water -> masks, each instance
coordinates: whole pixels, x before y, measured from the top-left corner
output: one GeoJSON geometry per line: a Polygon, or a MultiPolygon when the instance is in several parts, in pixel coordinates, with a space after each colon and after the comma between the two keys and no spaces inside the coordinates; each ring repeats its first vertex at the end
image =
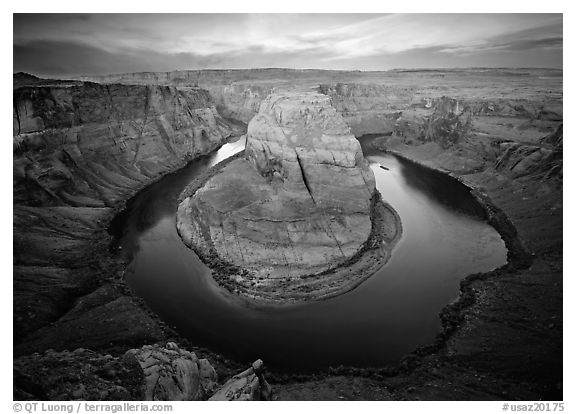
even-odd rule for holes
{"type": "Polygon", "coordinates": [[[182,242],[176,231],[175,216],[178,195],[198,173],[243,149],[244,141],[237,141],[167,177],[138,194],[128,205],[126,212],[117,218],[113,225],[123,252],[132,258],[127,277],[128,282],[163,319],[192,341],[241,360],[263,359],[268,366],[277,369],[311,370],[332,365],[382,366],[394,363],[418,346],[431,342],[440,330],[439,311],[458,296],[459,281],[468,274],[492,270],[506,262],[506,249],[498,233],[477,214],[481,210],[463,185],[442,174],[436,174],[368,147],[364,149],[375,175],[377,186],[382,195],[399,213],[403,227],[403,236],[386,265],[356,289],[344,295],[321,302],[281,309],[252,309],[228,300],[210,277],[210,272],[182,242]]]}

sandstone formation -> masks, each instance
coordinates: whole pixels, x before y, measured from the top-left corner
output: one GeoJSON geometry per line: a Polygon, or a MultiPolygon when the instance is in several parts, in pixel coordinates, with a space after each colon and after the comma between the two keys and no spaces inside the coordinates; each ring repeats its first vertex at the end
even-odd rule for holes
{"type": "Polygon", "coordinates": [[[220,113],[247,122],[257,113],[259,103],[275,88],[315,89],[330,96],[334,107],[345,119],[355,136],[396,132],[409,138],[418,133],[422,123],[433,111],[436,106],[434,102],[444,96],[459,100],[460,108],[469,107],[475,116],[506,117],[513,120],[530,119],[534,126],[545,125],[547,121],[559,122],[562,118],[562,97],[558,90],[559,80],[561,85],[562,74],[560,70],[546,69],[493,69],[395,70],[379,72],[271,69],[178,71],[158,73],[132,73],[87,77],[83,79],[104,83],[113,83],[188,86],[199,86],[210,91],[220,113]]]}
{"type": "Polygon", "coordinates": [[[214,149],[232,132],[230,125],[219,116],[211,102],[208,92],[198,88],[177,89],[173,87],[86,84],[79,85],[20,87],[14,91],[14,152],[16,156],[14,165],[15,201],[20,204],[50,206],[99,207],[110,206],[133,192],[135,187],[141,186],[160,174],[214,149]]]}
{"type": "Polygon", "coordinates": [[[13,134],[14,152],[13,173],[14,227],[14,337],[16,354],[75,346],[108,347],[116,344],[153,342],[162,338],[162,327],[117,285],[124,268],[110,257],[106,228],[116,209],[138,190],[164,174],[222,145],[228,136],[241,132],[220,117],[207,91],[199,88],[182,88],[153,86],[105,85],[84,82],[43,80],[29,75],[17,74],[14,78],[13,134]]]}
{"type": "Polygon", "coordinates": [[[363,135],[377,133],[385,133],[393,130],[396,122],[401,115],[400,111],[415,100],[415,90],[411,87],[399,87],[394,83],[389,85],[373,84],[341,83],[334,84],[321,84],[317,90],[331,97],[335,108],[341,113],[355,135],[359,137],[363,135]]]}
{"type": "MultiPolygon", "coordinates": [[[[373,226],[371,216],[376,204],[374,176],[363,156],[359,142],[352,136],[343,120],[331,106],[328,96],[315,93],[285,93],[272,94],[263,102],[257,116],[252,119],[248,128],[245,156],[226,165],[191,197],[185,198],[178,208],[177,223],[179,232],[185,243],[199,252],[202,257],[209,259],[213,256],[242,269],[239,274],[231,275],[230,279],[238,285],[245,296],[261,300],[307,300],[330,296],[348,290],[359,282],[353,277],[328,273],[351,259],[366,245],[373,226]],[[325,272],[325,287],[319,286],[319,274],[325,272]]],[[[388,258],[393,242],[385,247],[384,257],[388,258]]],[[[396,228],[395,237],[400,235],[396,228]]]]}
{"type": "Polygon", "coordinates": [[[223,385],[210,399],[212,401],[257,401],[270,400],[271,396],[271,388],[264,377],[263,370],[264,369],[262,360],[256,360],[250,368],[234,376],[223,385]]]}
{"type": "Polygon", "coordinates": [[[180,348],[173,342],[168,342],[164,348],[157,345],[146,345],[139,349],[133,349],[127,352],[125,358],[134,358],[142,369],[144,374],[143,395],[145,400],[151,401],[155,400],[166,401],[181,401],[202,400],[214,393],[218,386],[218,380],[216,372],[207,359],[198,359],[194,353],[180,348]]]}
{"type": "Polygon", "coordinates": [[[516,178],[529,175],[542,175],[544,179],[555,178],[562,178],[563,172],[563,126],[561,123],[556,130],[544,137],[538,142],[531,144],[524,144],[511,141],[504,141],[499,144],[498,152],[499,156],[494,166],[496,170],[502,171],[506,171],[511,177],[516,178]]]}
{"type": "MultiPolygon", "coordinates": [[[[520,127],[514,134],[531,133],[530,128],[517,123],[521,119],[529,120],[535,127],[548,125],[547,121],[551,120],[557,122],[562,116],[562,104],[556,97],[543,96],[542,92],[538,91],[539,96],[527,96],[517,91],[523,90],[524,82],[514,87],[516,79],[503,77],[502,81],[510,82],[506,85],[491,80],[475,81],[474,74],[461,74],[468,78],[460,80],[456,77],[444,81],[446,86],[440,87],[433,84],[415,87],[413,83],[407,83],[407,78],[394,79],[383,84],[371,83],[335,83],[321,84],[318,89],[332,98],[334,106],[342,115],[357,137],[368,134],[389,135],[399,136],[409,140],[421,137],[426,140],[439,139],[443,141],[453,141],[470,130],[471,117],[489,117],[493,119],[504,118],[514,127],[520,127]],[[467,82],[464,87],[460,82],[467,82]],[[475,98],[480,93],[483,97],[475,98]],[[488,90],[491,86],[495,91],[488,90]]],[[[499,128],[491,124],[490,133],[499,128]]],[[[433,79],[421,80],[432,83],[433,79]]]]}

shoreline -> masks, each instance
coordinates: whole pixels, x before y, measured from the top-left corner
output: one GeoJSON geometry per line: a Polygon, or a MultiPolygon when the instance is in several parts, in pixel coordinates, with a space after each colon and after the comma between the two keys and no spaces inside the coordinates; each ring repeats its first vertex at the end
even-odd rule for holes
{"type": "Polygon", "coordinates": [[[384,152],[391,154],[407,162],[429,171],[446,175],[467,188],[478,204],[483,210],[485,215],[484,219],[499,233],[505,243],[507,250],[507,263],[500,267],[489,272],[482,273],[490,273],[502,268],[510,266],[520,269],[530,266],[532,260],[532,256],[526,249],[519,237],[516,229],[504,211],[494,204],[488,195],[483,192],[479,189],[471,186],[449,171],[438,169],[420,162],[394,150],[385,150],[384,152]]]}

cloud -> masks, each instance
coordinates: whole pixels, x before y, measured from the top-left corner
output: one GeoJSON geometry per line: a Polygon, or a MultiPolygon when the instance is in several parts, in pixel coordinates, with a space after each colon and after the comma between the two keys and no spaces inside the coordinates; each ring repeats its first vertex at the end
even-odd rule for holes
{"type": "Polygon", "coordinates": [[[63,73],[73,74],[142,71],[162,71],[191,68],[301,67],[361,69],[385,69],[411,63],[419,67],[444,60],[446,66],[490,54],[496,62],[499,55],[503,64],[513,62],[505,54],[513,51],[518,62],[538,62],[538,54],[546,54],[548,62],[555,66],[562,65],[560,54],[551,55],[550,50],[562,50],[562,14],[390,14],[386,15],[310,14],[238,14],[160,14],[92,14],[88,15],[14,15],[14,67],[54,74],[63,73]]]}
{"type": "Polygon", "coordinates": [[[488,45],[491,39],[508,36],[512,33],[527,33],[539,32],[541,26],[548,29],[562,27],[562,15],[527,15],[443,14],[408,14],[406,15],[390,15],[382,16],[332,30],[318,31],[301,36],[304,40],[326,48],[331,47],[334,51],[335,58],[347,57],[351,58],[365,56],[399,53],[417,49],[437,47],[452,48],[471,48],[488,45]]]}
{"type": "Polygon", "coordinates": [[[563,47],[563,40],[562,33],[563,27],[561,19],[558,24],[541,26],[518,31],[512,31],[503,35],[491,37],[464,45],[443,48],[439,52],[464,55],[468,55],[483,52],[502,50],[515,51],[527,50],[558,49],[563,47]]]}
{"type": "Polygon", "coordinates": [[[49,76],[66,74],[70,76],[79,75],[133,72],[146,71],[168,71],[187,68],[217,67],[226,61],[226,57],[217,55],[203,56],[188,53],[168,54],[146,51],[132,51],[109,52],[98,48],[75,43],[44,41],[40,42],[33,42],[26,45],[15,45],[13,49],[14,55],[14,72],[24,71],[49,76]]]}
{"type": "Polygon", "coordinates": [[[189,53],[167,53],[144,50],[121,50],[117,52],[109,52],[98,48],[70,42],[41,41],[29,43],[25,45],[13,45],[14,57],[13,72],[27,72],[51,77],[66,75],[70,76],[151,71],[163,72],[176,70],[213,68],[217,69],[234,68],[269,67],[315,67],[309,63],[324,56],[325,51],[312,49],[307,52],[271,52],[263,53],[263,48],[259,46],[251,46],[235,52],[204,55],[189,53]]]}

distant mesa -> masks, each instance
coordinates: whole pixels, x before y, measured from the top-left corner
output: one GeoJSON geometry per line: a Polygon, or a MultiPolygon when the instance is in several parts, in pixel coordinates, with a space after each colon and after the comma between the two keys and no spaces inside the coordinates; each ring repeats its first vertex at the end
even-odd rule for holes
{"type": "Polygon", "coordinates": [[[18,81],[35,80],[40,80],[40,78],[36,76],[29,74],[25,72],[18,72],[13,75],[13,80],[14,82],[18,81]]]}
{"type": "Polygon", "coordinates": [[[18,72],[13,75],[13,87],[16,88],[22,86],[36,85],[42,82],[42,79],[33,75],[23,72],[18,72]]]}
{"type": "Polygon", "coordinates": [[[259,112],[249,123],[244,157],[235,159],[225,165],[196,191],[184,199],[178,208],[177,227],[184,242],[193,249],[212,267],[215,279],[229,290],[256,302],[279,303],[299,302],[330,297],[343,293],[358,285],[388,260],[392,249],[401,232],[400,221],[392,208],[381,202],[373,174],[358,142],[343,119],[331,105],[329,97],[318,93],[276,92],[262,102],[259,112]]]}

